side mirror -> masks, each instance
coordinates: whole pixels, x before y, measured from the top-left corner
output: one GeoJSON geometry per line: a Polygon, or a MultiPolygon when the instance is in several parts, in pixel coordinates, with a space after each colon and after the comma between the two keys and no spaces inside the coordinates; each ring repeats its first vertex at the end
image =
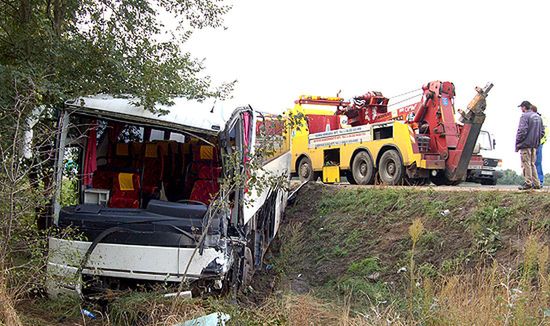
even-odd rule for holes
{"type": "Polygon", "coordinates": [[[496,147],[496,141],[497,140],[493,139],[492,144],[494,146],[492,146],[494,150],[496,147]]]}

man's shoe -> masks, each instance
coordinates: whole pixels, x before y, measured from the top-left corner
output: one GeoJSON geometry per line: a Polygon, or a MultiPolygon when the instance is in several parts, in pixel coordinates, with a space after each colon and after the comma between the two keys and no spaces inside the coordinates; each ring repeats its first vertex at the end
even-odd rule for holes
{"type": "Polygon", "coordinates": [[[533,188],[531,185],[523,184],[523,185],[518,187],[519,190],[529,190],[533,188]]]}
{"type": "Polygon", "coordinates": [[[538,189],[536,190],[541,189],[542,189],[542,186],[538,185],[540,186],[533,186],[533,189],[538,189]]]}

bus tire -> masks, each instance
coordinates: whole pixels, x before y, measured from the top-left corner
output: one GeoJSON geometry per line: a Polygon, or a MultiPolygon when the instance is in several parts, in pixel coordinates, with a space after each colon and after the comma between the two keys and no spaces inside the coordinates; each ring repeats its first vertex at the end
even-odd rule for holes
{"type": "Polygon", "coordinates": [[[302,157],[298,165],[298,175],[301,182],[312,181],[314,180],[315,176],[311,162],[309,158],[305,157],[302,157]]]}
{"type": "Polygon", "coordinates": [[[395,150],[391,149],[383,153],[380,159],[379,166],[379,175],[381,180],[383,184],[390,185],[396,185],[400,184],[403,178],[404,174],[404,168],[400,154],[395,150]]]}
{"type": "Polygon", "coordinates": [[[244,250],[243,264],[242,271],[242,278],[241,282],[242,286],[246,287],[247,286],[252,282],[252,280],[254,273],[254,261],[251,249],[249,247],[245,247],[244,250]]]}
{"type": "Polygon", "coordinates": [[[365,151],[361,151],[355,155],[352,164],[352,177],[355,184],[364,185],[372,184],[374,180],[374,165],[372,160],[369,154],[365,151]]]}

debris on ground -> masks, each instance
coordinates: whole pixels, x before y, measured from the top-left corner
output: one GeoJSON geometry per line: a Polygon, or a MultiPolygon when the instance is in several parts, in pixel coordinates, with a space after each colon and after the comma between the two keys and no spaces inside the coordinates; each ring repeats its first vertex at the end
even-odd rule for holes
{"type": "Polygon", "coordinates": [[[374,272],[376,273],[373,273],[367,276],[367,279],[374,282],[378,281],[379,277],[380,279],[380,273],[378,272],[374,272]]]}
{"type": "Polygon", "coordinates": [[[178,294],[178,292],[170,293],[165,294],[164,296],[165,298],[174,297],[178,296],[180,297],[191,299],[192,297],[192,292],[190,291],[183,291],[179,292],[179,295],[178,294]]]}
{"type": "Polygon", "coordinates": [[[216,312],[211,314],[203,316],[174,325],[175,326],[225,326],[225,323],[231,319],[230,315],[220,312],[216,312]]]}
{"type": "Polygon", "coordinates": [[[90,318],[91,319],[96,319],[96,318],[95,314],[94,314],[88,310],[84,309],[81,309],[81,314],[85,316],[90,318]]]}

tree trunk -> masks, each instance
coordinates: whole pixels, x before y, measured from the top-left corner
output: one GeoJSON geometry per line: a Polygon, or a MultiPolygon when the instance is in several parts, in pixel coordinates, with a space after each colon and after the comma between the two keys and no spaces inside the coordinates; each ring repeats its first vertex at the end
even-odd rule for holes
{"type": "Polygon", "coordinates": [[[62,25],[63,27],[64,18],[66,10],[66,5],[63,0],[54,0],[53,5],[53,27],[54,31],[57,36],[60,36],[62,32],[62,25]]]}

